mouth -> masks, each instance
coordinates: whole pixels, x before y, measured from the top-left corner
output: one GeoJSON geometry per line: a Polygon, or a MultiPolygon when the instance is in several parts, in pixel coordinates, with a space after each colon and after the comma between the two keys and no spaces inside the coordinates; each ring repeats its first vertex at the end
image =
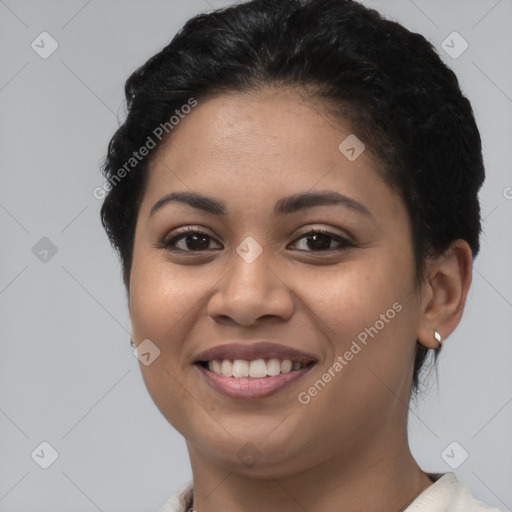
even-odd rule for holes
{"type": "Polygon", "coordinates": [[[232,360],[228,359],[204,361],[198,361],[195,363],[208,371],[228,378],[239,378],[262,379],[270,377],[274,377],[281,374],[286,374],[299,371],[303,368],[311,367],[316,361],[302,362],[304,361],[293,361],[290,359],[266,358],[261,358],[250,361],[239,359],[232,360]]]}
{"type": "Polygon", "coordinates": [[[218,392],[231,398],[246,399],[252,399],[263,398],[274,394],[295,382],[311,370],[318,362],[313,356],[278,345],[266,342],[249,345],[237,343],[225,345],[208,350],[197,356],[194,365],[199,371],[209,386],[218,392]]]}
{"type": "Polygon", "coordinates": [[[272,359],[267,360],[263,359],[250,361],[244,360],[216,360],[205,362],[199,362],[195,364],[206,382],[214,391],[230,398],[248,400],[261,399],[272,395],[288,387],[293,383],[300,379],[316,365],[315,360],[308,363],[286,360],[272,359]]]}

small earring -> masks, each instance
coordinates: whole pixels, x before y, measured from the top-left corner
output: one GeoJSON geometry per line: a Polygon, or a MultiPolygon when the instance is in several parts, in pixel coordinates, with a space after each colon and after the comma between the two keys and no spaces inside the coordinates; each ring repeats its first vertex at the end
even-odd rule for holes
{"type": "Polygon", "coordinates": [[[136,345],[134,341],[130,338],[130,345],[135,348],[136,348],[136,345]]]}
{"type": "Polygon", "coordinates": [[[443,341],[441,336],[439,332],[436,330],[434,330],[434,337],[439,343],[441,347],[443,341]]]}

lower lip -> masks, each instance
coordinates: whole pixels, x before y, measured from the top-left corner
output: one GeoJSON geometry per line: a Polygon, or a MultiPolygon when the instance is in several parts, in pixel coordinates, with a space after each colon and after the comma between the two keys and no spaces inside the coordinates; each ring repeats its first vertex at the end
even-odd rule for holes
{"type": "Polygon", "coordinates": [[[204,377],[209,385],[215,390],[231,398],[248,399],[255,399],[267,397],[283,389],[299,379],[310,370],[313,366],[308,366],[295,371],[274,376],[269,376],[262,378],[252,378],[248,377],[236,378],[223,376],[210,371],[196,364],[198,369],[204,377]]]}

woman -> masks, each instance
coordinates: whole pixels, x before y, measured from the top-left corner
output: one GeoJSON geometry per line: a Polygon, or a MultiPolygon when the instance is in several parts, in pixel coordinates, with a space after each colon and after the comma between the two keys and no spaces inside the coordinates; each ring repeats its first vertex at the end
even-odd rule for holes
{"type": "Polygon", "coordinates": [[[460,322],[472,276],[472,261],[479,251],[480,211],[477,195],[484,179],[480,137],[469,102],[462,94],[456,78],[425,39],[356,2],[345,0],[255,0],[191,19],[169,45],[135,72],[126,83],[128,117],[111,140],[103,170],[110,188],[102,208],[102,222],[121,258],[136,351],[147,390],[163,415],[186,439],[194,478],[169,500],[161,511],[355,511],[495,511],[474,498],[454,474],[426,474],[412,457],[407,438],[408,403],[418,389],[420,371],[429,352],[436,358],[444,341],[460,322]]]}

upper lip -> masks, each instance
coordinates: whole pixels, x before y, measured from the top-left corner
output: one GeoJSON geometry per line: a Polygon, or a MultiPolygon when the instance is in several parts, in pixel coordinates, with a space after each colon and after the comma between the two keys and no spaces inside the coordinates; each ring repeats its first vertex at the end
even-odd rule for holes
{"type": "Polygon", "coordinates": [[[237,359],[250,361],[256,359],[275,358],[283,360],[286,359],[307,363],[316,360],[315,356],[298,350],[294,348],[266,341],[254,342],[256,343],[241,342],[237,342],[220,345],[206,350],[196,355],[194,359],[194,363],[207,361],[228,359],[233,360],[237,359]]]}

